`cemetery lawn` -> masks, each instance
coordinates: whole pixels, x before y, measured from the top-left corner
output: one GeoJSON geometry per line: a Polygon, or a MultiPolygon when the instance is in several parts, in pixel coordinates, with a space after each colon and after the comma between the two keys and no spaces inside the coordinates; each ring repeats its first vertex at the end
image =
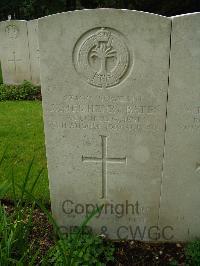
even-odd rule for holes
{"type": "MultiPolygon", "coordinates": [[[[6,148],[6,153],[3,162],[0,167],[0,183],[11,177],[13,168],[13,172],[14,178],[17,182],[21,182],[25,177],[31,161],[34,156],[34,162],[30,174],[29,183],[30,187],[37,175],[42,168],[44,168],[34,192],[37,199],[41,200],[45,203],[49,203],[49,195],[47,171],[44,138],[42,112],[42,105],[40,101],[6,101],[4,102],[0,102],[0,159],[6,148]]],[[[6,199],[12,200],[13,196],[11,192],[6,195],[6,199]]],[[[17,196],[19,196],[19,191],[16,192],[17,196]]]]}

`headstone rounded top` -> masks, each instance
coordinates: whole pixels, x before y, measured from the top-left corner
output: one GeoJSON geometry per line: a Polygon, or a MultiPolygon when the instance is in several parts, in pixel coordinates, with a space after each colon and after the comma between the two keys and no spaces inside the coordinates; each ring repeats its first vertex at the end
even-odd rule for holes
{"type": "Polygon", "coordinates": [[[46,20],[52,19],[59,16],[69,16],[85,14],[97,14],[97,15],[102,13],[104,14],[108,13],[109,14],[119,14],[117,15],[123,14],[127,14],[131,15],[132,14],[147,17],[152,17],[163,20],[170,20],[170,18],[162,15],[148,12],[136,10],[124,9],[106,8],[97,8],[95,9],[86,9],[76,10],[58,13],[53,14],[42,17],[38,19],[39,23],[46,20]]]}

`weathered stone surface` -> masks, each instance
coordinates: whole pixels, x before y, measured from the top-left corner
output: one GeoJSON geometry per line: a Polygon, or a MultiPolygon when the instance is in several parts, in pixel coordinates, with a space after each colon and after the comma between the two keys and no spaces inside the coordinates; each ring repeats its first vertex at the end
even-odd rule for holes
{"type": "Polygon", "coordinates": [[[27,22],[28,32],[29,45],[30,57],[31,78],[31,80],[35,85],[40,84],[40,56],[39,51],[38,32],[38,20],[32,20],[27,22]]]}
{"type": "Polygon", "coordinates": [[[169,99],[168,106],[166,140],[164,168],[164,173],[162,185],[160,217],[160,226],[171,225],[174,230],[174,240],[189,240],[196,237],[200,237],[200,179],[200,90],[199,86],[200,82],[200,13],[178,16],[173,18],[172,29],[171,59],[170,74],[169,99]]]}
{"type": "Polygon", "coordinates": [[[150,240],[155,240],[155,231],[151,227],[157,225],[158,219],[163,153],[167,92],[169,51],[171,22],[168,18],[142,12],[100,9],[96,10],[78,11],[59,14],[39,19],[39,33],[41,76],[46,142],[52,208],[54,215],[60,226],[65,226],[68,230],[72,226],[80,224],[85,215],[87,207],[91,212],[92,204],[105,204],[100,216],[93,219],[90,224],[96,232],[102,232],[112,238],[130,238],[150,240]],[[141,230],[143,237],[136,229],[141,230]]]}
{"type": "Polygon", "coordinates": [[[27,30],[27,21],[17,21],[13,20],[9,21],[0,22],[0,51],[3,77],[4,83],[9,84],[17,84],[23,82],[23,80],[31,80],[30,69],[29,50],[27,30]]]}

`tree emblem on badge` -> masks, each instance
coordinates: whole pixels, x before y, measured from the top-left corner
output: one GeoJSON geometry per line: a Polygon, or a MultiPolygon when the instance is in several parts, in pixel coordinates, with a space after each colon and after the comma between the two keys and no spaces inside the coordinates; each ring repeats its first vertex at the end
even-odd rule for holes
{"type": "Polygon", "coordinates": [[[101,28],[101,29],[92,31],[83,36],[76,44],[74,52],[74,62],[75,68],[85,79],[90,84],[97,87],[102,88],[108,88],[116,85],[120,83],[125,75],[128,69],[129,65],[129,53],[128,49],[119,33],[111,29],[101,28]]]}

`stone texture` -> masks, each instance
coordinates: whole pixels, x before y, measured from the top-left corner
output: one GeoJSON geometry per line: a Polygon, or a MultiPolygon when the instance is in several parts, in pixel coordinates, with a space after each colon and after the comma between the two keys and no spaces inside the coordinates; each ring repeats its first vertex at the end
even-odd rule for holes
{"type": "Polygon", "coordinates": [[[35,84],[37,85],[40,84],[40,56],[39,51],[38,32],[38,20],[32,20],[27,22],[28,32],[29,45],[30,57],[31,78],[31,81],[35,84]]]}
{"type": "Polygon", "coordinates": [[[18,84],[22,82],[26,79],[27,80],[31,79],[30,71],[29,48],[27,30],[27,21],[17,21],[13,20],[11,21],[5,21],[0,23],[0,51],[3,77],[4,83],[9,84],[18,84]]]}
{"type": "Polygon", "coordinates": [[[150,230],[152,226],[157,226],[158,220],[164,137],[168,79],[168,67],[171,23],[170,19],[156,15],[134,11],[99,9],[101,10],[88,10],[63,13],[39,19],[39,36],[42,92],[48,166],[52,207],[53,213],[60,226],[65,226],[69,230],[71,226],[79,225],[85,216],[86,205],[89,211],[94,204],[105,204],[101,214],[99,218],[95,217],[90,224],[95,231],[106,234],[113,239],[122,238],[131,238],[149,240],[155,240],[155,230],[150,230]],[[144,234],[143,238],[136,230],[137,226],[144,234]]]}
{"type": "Polygon", "coordinates": [[[166,140],[164,170],[162,186],[162,191],[160,215],[160,226],[169,225],[174,228],[174,240],[189,240],[200,236],[200,178],[200,93],[199,89],[200,79],[200,13],[196,13],[174,17],[172,25],[171,61],[170,72],[169,101],[168,106],[166,140]]]}

